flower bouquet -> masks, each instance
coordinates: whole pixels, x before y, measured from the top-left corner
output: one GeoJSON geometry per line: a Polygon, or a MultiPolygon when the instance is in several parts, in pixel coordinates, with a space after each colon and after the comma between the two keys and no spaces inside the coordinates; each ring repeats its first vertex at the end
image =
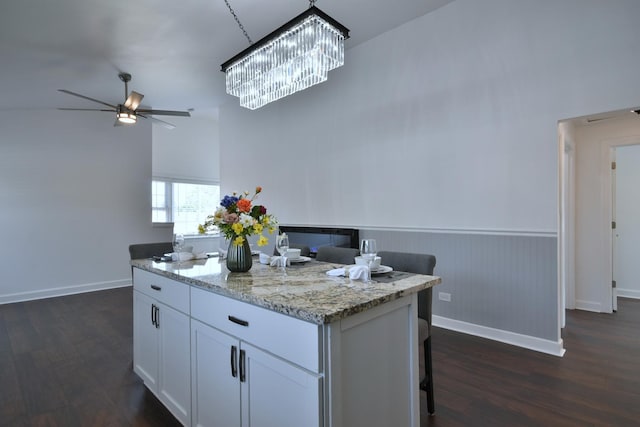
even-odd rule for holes
{"type": "Polygon", "coordinates": [[[277,219],[272,215],[267,213],[267,209],[262,205],[254,204],[254,201],[263,188],[257,186],[253,195],[249,197],[250,193],[246,191],[239,195],[235,192],[230,195],[225,195],[218,208],[213,215],[209,215],[204,223],[198,226],[198,231],[202,234],[208,231],[219,230],[230,242],[227,257],[227,265],[231,271],[248,271],[251,266],[251,253],[247,237],[253,235],[259,235],[257,242],[258,247],[268,245],[268,241],[263,232],[273,233],[277,226],[277,219]],[[240,261],[241,267],[237,267],[234,263],[238,263],[236,256],[243,257],[240,261]]]}

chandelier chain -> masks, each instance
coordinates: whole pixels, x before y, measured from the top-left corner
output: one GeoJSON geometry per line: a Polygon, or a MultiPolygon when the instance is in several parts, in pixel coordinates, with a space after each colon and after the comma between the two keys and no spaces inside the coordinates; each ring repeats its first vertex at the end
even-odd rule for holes
{"type": "Polygon", "coordinates": [[[314,7],[312,6],[316,6],[315,5],[316,0],[310,0],[309,3],[309,8],[314,7]]]}
{"type": "MultiPolygon", "coordinates": [[[[249,44],[253,44],[253,43],[247,32],[240,21],[235,12],[232,8],[228,1],[229,0],[224,0],[231,14],[237,23],[239,27],[242,31],[244,35],[247,39],[249,42],[249,44]]],[[[310,1],[315,2],[315,0],[310,1]]]]}

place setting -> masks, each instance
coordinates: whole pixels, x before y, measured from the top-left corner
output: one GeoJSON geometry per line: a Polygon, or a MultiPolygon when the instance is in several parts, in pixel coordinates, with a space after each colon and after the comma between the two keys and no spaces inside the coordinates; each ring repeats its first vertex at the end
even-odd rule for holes
{"type": "Polygon", "coordinates": [[[360,251],[361,255],[354,258],[355,264],[348,265],[327,271],[327,276],[340,277],[346,277],[353,281],[361,281],[366,284],[375,283],[371,276],[384,275],[393,271],[393,267],[381,265],[382,259],[377,254],[377,244],[375,239],[362,239],[360,243],[360,251]]]}
{"type": "Polygon", "coordinates": [[[311,258],[306,256],[301,256],[301,250],[297,248],[290,248],[289,239],[287,233],[280,233],[276,238],[276,251],[281,255],[277,256],[270,256],[267,254],[260,252],[259,257],[260,263],[269,265],[275,267],[282,267],[284,275],[286,273],[286,266],[292,266],[296,264],[303,264],[311,260],[311,258]]]}

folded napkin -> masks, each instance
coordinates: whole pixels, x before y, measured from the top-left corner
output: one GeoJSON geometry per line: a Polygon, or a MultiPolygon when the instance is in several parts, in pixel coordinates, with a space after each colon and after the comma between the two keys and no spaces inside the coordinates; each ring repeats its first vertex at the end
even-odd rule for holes
{"type": "Polygon", "coordinates": [[[194,259],[202,259],[207,258],[207,256],[205,252],[198,253],[184,252],[178,252],[180,253],[173,252],[175,253],[171,253],[172,262],[173,261],[186,261],[194,259]]]}
{"type": "Polygon", "coordinates": [[[367,280],[368,276],[368,267],[364,265],[354,265],[348,267],[338,268],[331,270],[327,271],[326,275],[337,277],[341,276],[348,277],[352,280],[367,280]]]}
{"type": "MultiPolygon", "coordinates": [[[[272,256],[270,262],[270,264],[271,266],[282,267],[284,258],[280,256],[272,256]]],[[[287,266],[291,265],[290,264],[290,259],[287,258],[287,266]]]]}
{"type": "Polygon", "coordinates": [[[172,252],[171,255],[172,261],[185,261],[193,259],[193,254],[190,252],[172,252]]]}

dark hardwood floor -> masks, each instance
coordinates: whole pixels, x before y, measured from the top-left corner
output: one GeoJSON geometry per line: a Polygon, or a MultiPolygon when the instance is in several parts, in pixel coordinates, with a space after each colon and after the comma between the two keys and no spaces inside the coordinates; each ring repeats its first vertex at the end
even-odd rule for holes
{"type": "Polygon", "coordinates": [[[619,310],[613,314],[600,314],[576,310],[567,312],[567,321],[563,333],[565,356],[561,358],[442,329],[435,329],[432,339],[436,412],[434,417],[426,416],[426,403],[421,400],[422,426],[611,426],[619,427],[640,426],[640,300],[619,298],[619,310]]]}
{"type": "MultiPolygon", "coordinates": [[[[433,337],[433,354],[436,414],[430,418],[426,413],[426,400],[421,395],[422,426],[640,426],[640,301],[621,299],[618,312],[612,315],[569,310],[564,338],[567,353],[563,359],[479,338],[436,328],[433,337]]],[[[0,426],[174,426],[179,424],[145,387],[132,370],[132,304],[131,287],[0,306],[0,426]]]]}

